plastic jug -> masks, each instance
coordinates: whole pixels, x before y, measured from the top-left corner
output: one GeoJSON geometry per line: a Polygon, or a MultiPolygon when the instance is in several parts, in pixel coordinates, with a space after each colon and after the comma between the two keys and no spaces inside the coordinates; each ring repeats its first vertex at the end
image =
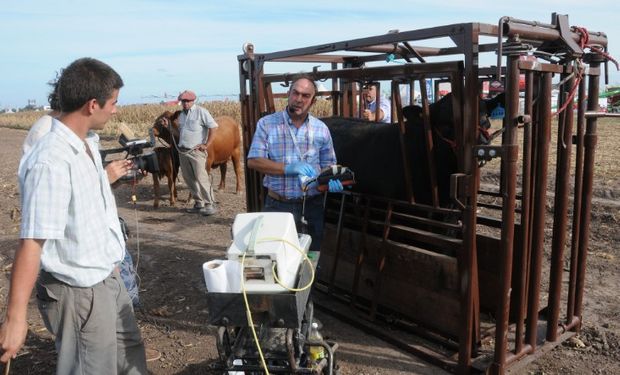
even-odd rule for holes
{"type": "MultiPolygon", "coordinates": [[[[325,350],[323,346],[313,346],[315,345],[309,347],[309,352],[310,360],[316,363],[325,357],[325,350]]],[[[315,321],[311,325],[311,329],[309,335],[308,340],[312,342],[321,342],[323,339],[318,329],[318,325],[315,321]]]]}

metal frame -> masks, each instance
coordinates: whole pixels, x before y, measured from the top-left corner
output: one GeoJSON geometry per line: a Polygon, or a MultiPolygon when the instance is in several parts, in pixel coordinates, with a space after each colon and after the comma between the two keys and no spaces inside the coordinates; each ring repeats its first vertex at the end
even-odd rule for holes
{"type": "MultiPolygon", "coordinates": [[[[357,82],[392,81],[393,110],[402,134],[406,131],[397,86],[401,83],[424,82],[425,78],[448,79],[452,86],[458,172],[451,177],[454,207],[439,207],[435,194],[431,207],[414,202],[410,187],[408,201],[395,201],[380,197],[355,194],[341,200],[328,196],[326,210],[326,237],[322,251],[323,287],[333,298],[344,298],[348,305],[361,312],[366,325],[386,315],[403,317],[416,332],[447,347],[456,347],[454,352],[445,354],[429,345],[398,345],[463,375],[478,369],[499,375],[521,359],[535,357],[541,347],[554,346],[580,329],[589,231],[597,116],[588,113],[596,111],[602,56],[581,50],[579,30],[568,27],[568,16],[553,14],[551,24],[502,17],[498,24],[464,23],[388,34],[263,54],[255,53],[251,44],[244,47],[245,54],[238,56],[244,147],[246,156],[259,118],[275,111],[274,99],[284,95],[271,92],[273,83],[289,84],[298,74],[265,74],[265,65],[277,62],[330,63],[330,70],[308,69],[307,75],[332,82],[332,90],[318,93],[331,96],[333,116],[355,117],[359,114],[357,82]],[[577,130],[573,132],[573,110],[570,105],[559,117],[556,176],[548,306],[540,307],[545,221],[552,118],[550,96],[553,74],[562,77],[561,103],[566,101],[578,74],[584,75],[578,87],[577,130]],[[505,82],[506,106],[501,145],[476,145],[479,110],[480,81],[494,75],[505,82]],[[501,158],[501,184],[496,192],[478,191],[481,166],[493,157],[501,158]],[[568,223],[572,224],[568,296],[561,320],[563,260],[568,223]],[[576,158],[573,217],[568,216],[570,166],[573,146],[576,158]],[[436,48],[415,46],[415,42],[447,37],[455,43],[453,47],[436,48]],[[388,296],[399,282],[408,287],[409,298],[404,298],[399,306],[388,296]],[[480,54],[498,52],[497,67],[479,67],[480,54]],[[523,114],[519,109],[519,76],[525,74],[526,84],[523,114]],[[399,262],[412,266],[411,273],[419,272],[427,278],[398,274],[399,262]],[[378,64],[392,54],[405,60],[405,64],[378,64]],[[522,61],[519,56],[532,52],[544,58],[534,61],[522,61]],[[436,315],[422,311],[435,305],[443,307],[436,315]],[[477,214],[479,207],[496,211],[490,216],[477,214]],[[498,43],[480,43],[483,36],[498,38],[498,43]],[[483,202],[488,195],[498,198],[500,205],[483,202]],[[370,292],[360,287],[360,279],[372,284],[370,292]],[[485,316],[494,315],[495,323],[485,316]]],[[[245,169],[247,211],[259,211],[262,206],[264,193],[259,172],[245,169]]],[[[589,32],[589,42],[607,50],[607,36],[602,32],[589,32]]],[[[423,96],[423,113],[428,131],[428,98],[423,96]]],[[[433,156],[432,136],[427,137],[426,153],[433,156]]],[[[412,162],[400,143],[405,165],[412,162]]]]}

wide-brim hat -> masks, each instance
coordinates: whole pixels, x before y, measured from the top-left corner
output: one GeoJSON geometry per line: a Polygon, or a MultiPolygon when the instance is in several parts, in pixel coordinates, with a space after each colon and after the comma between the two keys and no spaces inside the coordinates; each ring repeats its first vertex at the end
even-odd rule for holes
{"type": "Polygon", "coordinates": [[[195,101],[196,99],[196,95],[193,91],[189,90],[186,90],[179,94],[178,99],[179,101],[184,100],[191,101],[195,101]]]}

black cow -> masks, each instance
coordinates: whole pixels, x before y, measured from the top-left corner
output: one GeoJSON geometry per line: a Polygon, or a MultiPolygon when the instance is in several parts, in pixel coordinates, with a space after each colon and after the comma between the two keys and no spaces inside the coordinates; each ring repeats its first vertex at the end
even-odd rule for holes
{"type": "MultiPolygon", "coordinates": [[[[394,124],[385,124],[350,118],[323,118],[331,133],[338,162],[352,169],[355,173],[357,184],[353,186],[353,191],[396,199],[405,200],[407,196],[402,154],[399,137],[400,128],[394,124]]],[[[449,192],[450,186],[450,176],[457,171],[457,162],[454,146],[454,135],[452,103],[452,97],[450,94],[429,106],[433,135],[434,153],[439,200],[440,206],[447,206],[450,202],[449,192]]],[[[408,156],[414,200],[419,203],[432,205],[431,182],[426,151],[424,127],[421,108],[417,106],[409,106],[402,109],[406,118],[404,140],[405,151],[408,156]]],[[[500,97],[487,102],[481,101],[480,108],[480,130],[487,130],[490,126],[488,115],[504,97],[500,97]]],[[[485,131],[480,131],[479,143],[489,143],[485,131]]]]}

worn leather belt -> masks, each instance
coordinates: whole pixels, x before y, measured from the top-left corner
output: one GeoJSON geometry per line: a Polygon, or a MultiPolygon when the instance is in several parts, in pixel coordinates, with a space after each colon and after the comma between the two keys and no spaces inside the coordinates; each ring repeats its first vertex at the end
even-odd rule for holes
{"type": "MultiPolygon", "coordinates": [[[[277,201],[287,203],[300,203],[304,200],[303,199],[302,197],[296,198],[287,198],[271,190],[268,190],[268,196],[277,201]]],[[[315,195],[309,196],[305,199],[309,200],[319,196],[321,195],[319,194],[315,195]]]]}

